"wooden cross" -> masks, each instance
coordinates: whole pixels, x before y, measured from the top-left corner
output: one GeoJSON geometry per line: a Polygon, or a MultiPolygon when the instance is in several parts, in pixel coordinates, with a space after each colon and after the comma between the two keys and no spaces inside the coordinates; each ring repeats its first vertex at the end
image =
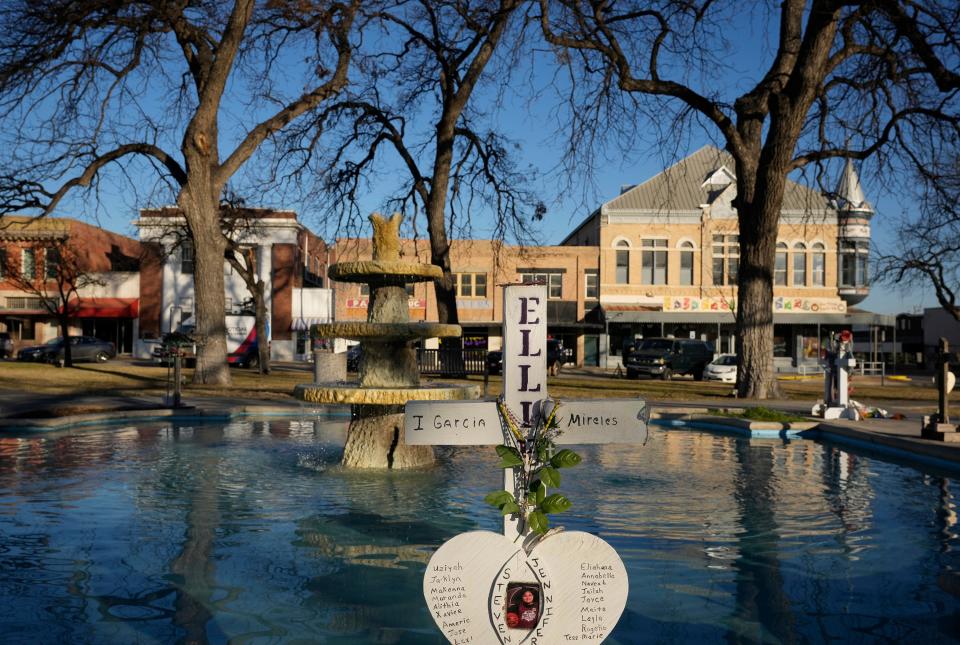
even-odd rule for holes
{"type": "MultiPolygon", "coordinates": [[[[549,414],[547,386],[547,286],[523,284],[504,287],[503,357],[503,379],[504,401],[508,409],[528,428],[537,422],[544,409],[549,414]]],[[[495,445],[504,443],[506,430],[495,401],[459,401],[443,402],[411,401],[405,405],[405,442],[412,445],[495,445]]],[[[646,442],[648,411],[644,401],[636,399],[562,400],[555,415],[560,432],[554,443],[560,445],[646,442]]],[[[504,517],[504,535],[512,540],[520,539],[519,516],[504,517]]],[[[513,469],[505,469],[505,489],[514,492],[517,485],[513,469]]]]}

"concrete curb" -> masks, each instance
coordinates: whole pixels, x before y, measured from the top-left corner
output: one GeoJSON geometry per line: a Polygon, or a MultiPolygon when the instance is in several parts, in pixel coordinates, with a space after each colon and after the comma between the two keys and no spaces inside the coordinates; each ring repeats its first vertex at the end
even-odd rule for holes
{"type": "MultiPolygon", "coordinates": [[[[306,413],[304,407],[260,405],[243,405],[232,408],[214,407],[185,407],[176,409],[166,408],[113,411],[74,415],[45,419],[30,418],[20,419],[0,419],[0,433],[29,432],[47,432],[96,425],[121,425],[136,421],[172,420],[177,421],[228,421],[232,419],[251,416],[300,417],[306,413]]],[[[314,415],[319,409],[324,415],[349,417],[349,408],[342,406],[323,406],[307,405],[314,415]]]]}

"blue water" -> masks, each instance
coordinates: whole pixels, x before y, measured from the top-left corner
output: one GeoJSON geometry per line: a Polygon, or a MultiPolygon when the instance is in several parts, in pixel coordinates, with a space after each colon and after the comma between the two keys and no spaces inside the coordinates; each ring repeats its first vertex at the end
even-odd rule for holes
{"type": "MultiPolygon", "coordinates": [[[[492,448],[443,449],[439,467],[423,472],[376,474],[343,471],[337,466],[344,437],[343,422],[273,420],[214,425],[143,424],[38,436],[0,437],[0,632],[2,643],[443,643],[426,609],[420,588],[425,563],[434,549],[456,533],[479,528],[499,531],[499,515],[480,501],[501,482],[492,448]]],[[[562,489],[575,504],[561,522],[568,528],[596,533],[613,545],[623,557],[631,580],[628,606],[609,642],[946,642],[960,637],[960,598],[946,591],[960,567],[954,479],[946,473],[930,473],[812,441],[753,440],[701,432],[651,427],[648,445],[583,448],[584,465],[565,472],[562,489]]]]}

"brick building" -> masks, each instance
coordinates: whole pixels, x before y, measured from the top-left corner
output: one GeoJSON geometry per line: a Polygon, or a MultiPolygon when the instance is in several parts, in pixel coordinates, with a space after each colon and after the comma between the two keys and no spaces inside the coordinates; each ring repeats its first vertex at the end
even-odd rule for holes
{"type": "MultiPolygon", "coordinates": [[[[607,365],[617,364],[624,342],[639,336],[694,336],[714,341],[718,351],[733,352],[739,254],[738,220],[734,204],[736,189],[733,160],[727,153],[708,145],[645,182],[626,189],[592,213],[561,243],[578,249],[590,246],[599,252],[599,292],[608,345],[600,349],[607,365]]],[[[816,363],[820,339],[832,331],[859,326],[893,326],[893,318],[850,309],[868,295],[868,263],[872,209],[866,200],[852,164],[848,163],[834,195],[828,197],[788,180],[780,220],[774,275],[774,312],[775,362],[779,365],[816,363]]]]}
{"type": "MultiPolygon", "coordinates": [[[[327,245],[298,221],[294,211],[263,209],[243,209],[248,223],[238,235],[240,245],[254,248],[258,276],[270,286],[265,294],[270,317],[271,355],[274,359],[289,360],[306,357],[309,347],[309,325],[330,320],[332,305],[332,292],[324,287],[328,254],[327,245]]],[[[146,253],[141,273],[141,318],[137,354],[144,357],[150,354],[151,343],[167,332],[178,329],[194,314],[193,251],[191,243],[182,241],[186,222],[176,207],[141,210],[137,226],[146,253]]],[[[244,281],[225,260],[225,314],[235,315],[248,312],[250,293],[244,281]]]]}
{"type": "MultiPolygon", "coordinates": [[[[526,247],[505,245],[487,240],[453,240],[451,244],[452,265],[457,285],[457,305],[465,349],[500,349],[504,284],[541,280],[548,285],[548,336],[563,340],[565,348],[574,350],[577,357],[587,355],[588,361],[597,360],[596,353],[603,328],[598,317],[598,296],[596,279],[599,254],[595,247],[526,247]]],[[[365,284],[335,283],[337,320],[365,319],[369,295],[365,284]]],[[[412,321],[437,319],[436,300],[432,282],[408,285],[409,316],[412,321]]],[[[372,258],[370,239],[341,239],[335,243],[332,262],[372,258]]],[[[429,243],[425,240],[402,240],[401,251],[404,258],[419,262],[429,262],[429,243]]],[[[425,345],[429,348],[437,346],[434,338],[425,345]]]]}
{"type": "Polygon", "coordinates": [[[60,335],[58,321],[42,304],[41,299],[56,300],[53,278],[56,274],[57,249],[62,247],[69,252],[82,272],[92,276],[95,283],[81,289],[72,303],[71,334],[93,336],[115,343],[119,353],[131,353],[138,332],[140,243],[135,240],[70,218],[35,218],[23,216],[4,216],[0,221],[0,331],[10,332],[17,348],[42,343],[60,335]],[[26,291],[11,278],[11,272],[32,277],[36,290],[26,291]]]}

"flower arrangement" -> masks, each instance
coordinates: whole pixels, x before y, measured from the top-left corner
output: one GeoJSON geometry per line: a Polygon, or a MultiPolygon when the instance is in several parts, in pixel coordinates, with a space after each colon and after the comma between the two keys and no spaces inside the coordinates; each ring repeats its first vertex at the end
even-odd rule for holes
{"type": "Polygon", "coordinates": [[[519,529],[522,535],[528,528],[542,536],[549,528],[548,516],[568,510],[573,504],[567,497],[558,492],[547,495],[549,488],[559,488],[561,481],[560,469],[578,465],[582,460],[580,455],[569,449],[556,450],[555,440],[561,432],[557,423],[556,414],[561,402],[554,400],[549,415],[540,414],[533,427],[521,424],[507,407],[502,396],[498,400],[498,409],[507,431],[508,442],[495,448],[500,460],[500,468],[515,468],[515,493],[505,490],[494,491],[485,496],[485,502],[499,509],[502,515],[518,514],[521,522],[519,529]]]}

